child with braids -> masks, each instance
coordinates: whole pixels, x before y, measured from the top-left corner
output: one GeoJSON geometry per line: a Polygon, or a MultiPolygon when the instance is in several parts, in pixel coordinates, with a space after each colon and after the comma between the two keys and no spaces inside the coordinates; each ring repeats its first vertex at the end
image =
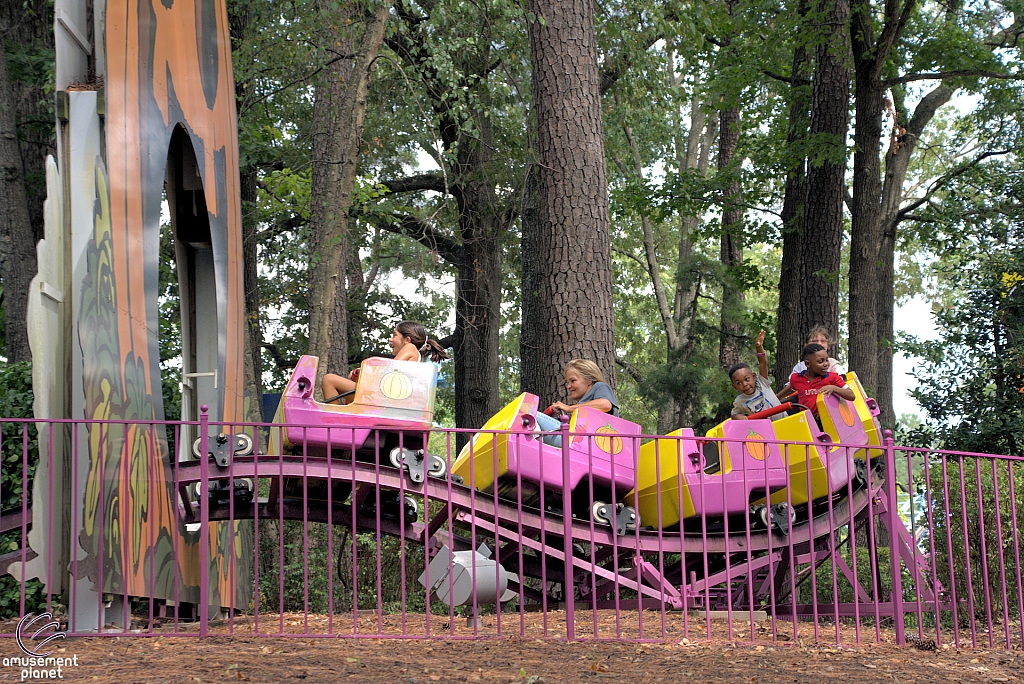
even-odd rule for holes
{"type": "MultiPolygon", "coordinates": [[[[423,326],[416,321],[403,321],[396,326],[389,341],[395,360],[404,361],[419,361],[428,359],[434,362],[439,362],[447,358],[446,350],[435,340],[428,337],[423,326]]],[[[321,385],[324,398],[332,403],[340,403],[341,395],[355,390],[359,371],[357,367],[351,371],[348,377],[332,374],[325,374],[321,385]]]]}

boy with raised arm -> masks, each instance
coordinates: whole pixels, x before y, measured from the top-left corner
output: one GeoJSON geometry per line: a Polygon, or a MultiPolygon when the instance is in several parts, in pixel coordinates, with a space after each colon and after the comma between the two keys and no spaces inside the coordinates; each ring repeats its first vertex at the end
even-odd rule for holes
{"type": "MultiPolygon", "coordinates": [[[[730,380],[733,388],[741,393],[735,398],[731,418],[736,419],[745,419],[749,415],[781,404],[771,387],[768,378],[768,367],[766,354],[763,345],[765,331],[761,329],[755,340],[755,349],[758,360],[758,373],[755,377],[750,366],[742,362],[736,364],[729,371],[730,380]]],[[[778,414],[771,419],[781,418],[785,414],[778,414]]]]}

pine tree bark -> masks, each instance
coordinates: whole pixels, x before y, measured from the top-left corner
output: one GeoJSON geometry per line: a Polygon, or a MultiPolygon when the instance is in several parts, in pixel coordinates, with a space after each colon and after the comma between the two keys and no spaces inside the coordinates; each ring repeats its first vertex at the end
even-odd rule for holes
{"type": "Polygon", "coordinates": [[[520,244],[521,282],[520,363],[520,391],[541,395],[544,391],[546,373],[545,323],[544,303],[545,299],[543,262],[536,257],[546,253],[543,245],[544,229],[540,207],[540,189],[539,168],[535,162],[528,168],[520,212],[521,238],[520,244]]]}
{"type": "Polygon", "coordinates": [[[877,389],[877,318],[876,288],[880,240],[880,198],[881,188],[879,150],[883,96],[880,78],[873,77],[872,66],[858,59],[856,88],[853,190],[849,282],[849,354],[850,368],[854,370],[870,393],[877,389]]]}
{"type": "MultiPolygon", "coordinates": [[[[455,382],[456,386],[455,407],[457,424],[461,427],[480,427],[499,410],[498,361],[502,272],[502,252],[499,239],[507,228],[508,215],[500,206],[490,171],[493,165],[493,133],[490,117],[478,117],[479,140],[464,140],[459,148],[457,174],[462,179],[475,179],[456,188],[455,197],[459,213],[459,227],[462,240],[461,258],[457,266],[457,291],[455,345],[455,382]]],[[[459,448],[469,436],[460,435],[458,441],[459,448]]]]}
{"type": "Polygon", "coordinates": [[[720,110],[719,127],[718,172],[728,178],[723,187],[723,209],[720,242],[720,260],[723,267],[723,287],[720,325],[719,364],[725,370],[741,359],[741,347],[744,294],[737,280],[737,271],[743,264],[742,222],[743,211],[739,204],[741,190],[738,175],[738,160],[734,160],[740,133],[740,110],[738,106],[720,110]]]}
{"type": "Polygon", "coordinates": [[[615,378],[612,276],[606,166],[604,147],[597,46],[592,3],[588,0],[530,0],[529,8],[539,19],[529,24],[534,101],[538,120],[538,147],[540,163],[541,211],[544,234],[544,263],[546,379],[541,397],[544,403],[564,396],[562,372],[569,359],[584,358],[596,362],[614,388],[615,378]]]}
{"type": "Polygon", "coordinates": [[[313,160],[311,172],[310,223],[311,234],[309,303],[310,307],[308,353],[321,357],[315,391],[320,392],[319,381],[328,368],[343,375],[347,370],[347,335],[344,318],[345,283],[347,236],[360,137],[365,117],[367,92],[374,62],[381,46],[390,3],[384,2],[366,19],[359,39],[351,33],[358,24],[341,25],[346,17],[338,17],[323,31],[335,52],[355,55],[353,59],[341,59],[328,64],[315,92],[313,131],[313,160]]]}
{"type": "MultiPolygon", "coordinates": [[[[11,73],[4,51],[3,66],[4,71],[0,91],[0,106],[10,123],[0,134],[3,138],[0,166],[0,182],[4,183],[3,202],[15,202],[13,215],[5,209],[0,230],[0,280],[3,286],[8,362],[31,359],[27,335],[27,303],[28,287],[37,270],[35,244],[43,235],[43,203],[46,195],[44,166],[46,155],[55,153],[55,136],[51,109],[52,95],[45,92],[46,81],[39,77],[30,82],[20,80],[11,73]]],[[[39,53],[53,50],[53,8],[47,0],[0,0],[0,48],[10,44],[39,53]]]]}
{"type": "MultiPolygon", "coordinates": [[[[776,348],[773,373],[776,385],[781,386],[787,382],[792,368],[799,360],[799,352],[802,342],[800,324],[800,302],[801,226],[807,189],[806,184],[806,156],[801,152],[788,169],[781,214],[782,232],[782,253],[779,284],[779,300],[777,313],[776,348]]],[[[804,42],[800,41],[795,47],[791,70],[790,105],[786,144],[787,150],[794,151],[807,136],[810,122],[810,59],[804,42]]],[[[801,17],[806,16],[807,2],[803,0],[799,3],[798,10],[801,17]]]]}
{"type": "Polygon", "coordinates": [[[26,319],[29,285],[37,270],[35,243],[24,180],[25,176],[16,128],[15,96],[10,79],[3,38],[0,34],[0,275],[2,279],[6,322],[6,358],[12,363],[31,359],[26,319]]]}
{"type": "MultiPolygon", "coordinates": [[[[45,177],[45,160],[47,155],[56,154],[54,115],[52,109],[53,95],[48,89],[50,82],[40,73],[29,74],[27,79],[21,80],[9,72],[8,76],[14,101],[18,137],[22,160],[23,177],[30,221],[35,241],[43,238],[43,204],[46,198],[45,177]]],[[[52,0],[0,0],[0,26],[8,45],[17,45],[38,55],[51,54],[54,48],[53,30],[54,13],[52,0]]]]}
{"type": "Polygon", "coordinates": [[[819,30],[822,40],[817,49],[809,132],[811,140],[819,140],[831,148],[822,161],[810,164],[807,171],[807,188],[802,225],[800,271],[800,335],[803,340],[814,325],[825,325],[833,339],[838,336],[839,316],[839,283],[843,228],[843,208],[845,192],[846,139],[848,127],[850,64],[847,24],[850,14],[849,0],[824,0],[818,7],[823,22],[819,30]]]}

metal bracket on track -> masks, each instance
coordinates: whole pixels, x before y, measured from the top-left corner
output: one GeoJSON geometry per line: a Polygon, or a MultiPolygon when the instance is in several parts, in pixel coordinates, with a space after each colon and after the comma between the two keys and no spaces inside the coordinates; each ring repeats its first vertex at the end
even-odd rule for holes
{"type": "Polygon", "coordinates": [[[447,464],[441,457],[427,453],[423,449],[413,450],[397,447],[390,452],[390,460],[394,467],[407,471],[412,482],[416,484],[422,483],[427,475],[437,478],[444,477],[447,473],[447,464]]]}

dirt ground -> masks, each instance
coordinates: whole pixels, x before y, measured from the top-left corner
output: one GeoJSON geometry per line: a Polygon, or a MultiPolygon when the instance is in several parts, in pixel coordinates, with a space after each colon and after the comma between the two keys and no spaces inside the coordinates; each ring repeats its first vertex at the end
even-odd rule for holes
{"type": "MultiPolygon", "coordinates": [[[[813,643],[813,626],[801,622],[797,640],[792,638],[792,623],[754,622],[752,644],[728,644],[727,623],[713,620],[710,642],[702,619],[691,618],[688,624],[666,621],[663,639],[660,618],[656,612],[644,632],[659,643],[583,642],[520,637],[518,615],[502,628],[513,636],[495,636],[494,616],[484,617],[478,633],[488,638],[473,639],[464,618],[457,624],[456,639],[314,638],[293,633],[305,629],[326,633],[325,625],[311,617],[308,626],[302,616],[261,616],[260,633],[284,631],[286,636],[255,636],[250,619],[235,619],[230,637],[227,622],[214,623],[206,640],[157,632],[150,636],[70,638],[54,656],[78,656],[78,666],[64,669],[64,681],[133,683],[226,682],[354,682],[426,684],[434,682],[498,682],[522,684],[597,682],[603,680],[630,682],[818,682],[847,680],[852,683],[897,682],[1024,682],[1024,656],[1019,647],[972,649],[937,643],[930,637],[911,645],[896,647],[889,632],[881,632],[882,643],[875,643],[875,629],[863,630],[861,646],[823,645],[835,639],[834,625],[820,626],[818,646],[813,643]],[[678,638],[684,626],[691,637],[678,638]]],[[[564,614],[548,613],[549,635],[564,634],[564,614]]],[[[540,614],[525,615],[526,633],[533,635],[542,627],[540,614]]],[[[751,624],[734,624],[734,639],[750,642],[751,624]]],[[[0,668],[0,682],[21,680],[17,668],[0,668]]],[[[582,638],[592,637],[591,623],[579,619],[577,627],[582,638]]],[[[400,632],[399,623],[386,616],[382,632],[400,632]]],[[[0,657],[16,655],[13,641],[4,641],[0,657]]],[[[842,642],[854,644],[855,634],[843,627],[842,642]]],[[[602,614],[597,621],[602,628],[610,616],[602,614]]],[[[333,629],[344,632],[345,624],[337,620],[333,629]]],[[[179,626],[182,631],[194,633],[193,626],[179,626]]],[[[410,615],[408,625],[423,617],[410,615]]],[[[376,615],[366,616],[376,626],[376,615]]]]}
{"type": "Polygon", "coordinates": [[[847,679],[851,682],[1024,682],[1024,658],[1019,651],[924,651],[911,647],[877,645],[845,649],[790,646],[779,647],[678,644],[571,643],[513,638],[496,641],[421,641],[322,639],[271,639],[244,637],[193,638],[81,638],[67,643],[66,651],[78,654],[80,665],[65,676],[66,681],[136,683],[221,682],[333,682],[342,681],[423,684],[434,682],[502,682],[528,684],[593,682],[604,680],[630,682],[820,682],[847,679]]]}

